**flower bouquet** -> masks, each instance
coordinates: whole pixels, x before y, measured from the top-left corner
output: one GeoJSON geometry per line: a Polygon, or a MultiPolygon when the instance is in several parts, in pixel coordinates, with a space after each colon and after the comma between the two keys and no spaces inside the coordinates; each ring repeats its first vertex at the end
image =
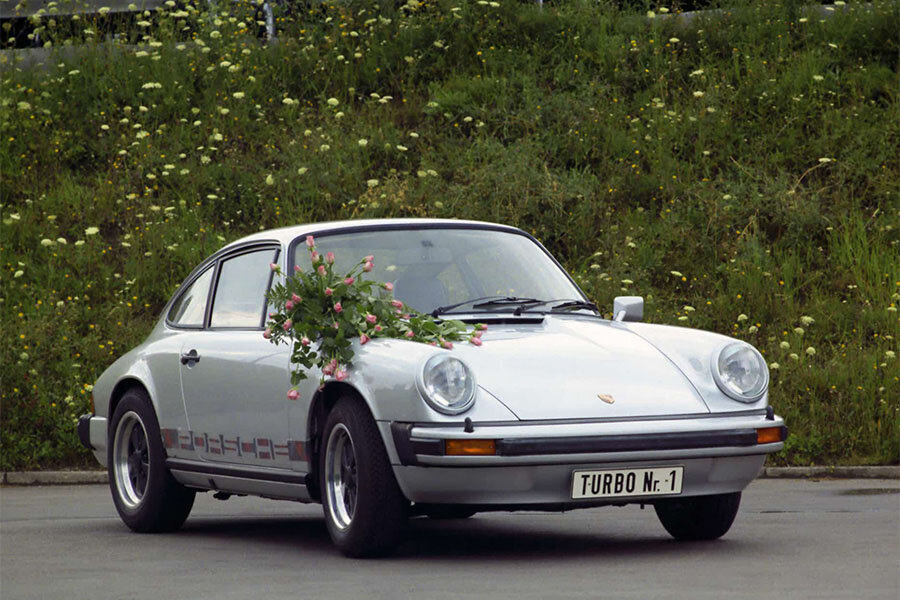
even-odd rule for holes
{"type": "MultiPolygon", "coordinates": [[[[320,368],[322,385],[328,377],[338,381],[346,379],[354,354],[354,339],[363,345],[378,337],[398,338],[452,349],[453,342],[465,340],[475,345],[481,346],[481,334],[488,327],[482,323],[471,328],[458,320],[441,320],[419,313],[393,297],[393,284],[368,280],[364,277],[374,266],[374,255],[366,256],[345,274],[334,273],[334,253],[319,254],[313,236],[306,236],[306,243],[312,269],[306,272],[297,264],[291,276],[286,276],[275,262],[270,267],[282,280],[275,283],[268,294],[269,305],[273,310],[269,314],[263,336],[276,344],[291,343],[291,385],[295,386],[308,377],[308,369],[320,368]]],[[[294,387],[286,394],[291,401],[299,398],[299,392],[294,387]]]]}

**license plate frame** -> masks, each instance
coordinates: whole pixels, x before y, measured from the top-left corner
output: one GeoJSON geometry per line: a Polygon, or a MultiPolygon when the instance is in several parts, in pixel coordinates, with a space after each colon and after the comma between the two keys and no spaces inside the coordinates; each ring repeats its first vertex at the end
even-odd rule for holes
{"type": "Polygon", "coordinates": [[[573,500],[590,499],[600,499],[655,496],[680,495],[683,489],[684,465],[667,465],[667,466],[633,468],[603,469],[591,469],[573,470],[572,475],[570,495],[573,500]]]}

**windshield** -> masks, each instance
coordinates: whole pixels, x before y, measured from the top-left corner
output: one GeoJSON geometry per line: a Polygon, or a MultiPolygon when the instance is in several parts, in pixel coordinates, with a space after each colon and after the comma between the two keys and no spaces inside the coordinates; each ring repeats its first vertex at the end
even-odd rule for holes
{"type": "MultiPolygon", "coordinates": [[[[394,283],[394,296],[420,312],[427,313],[441,307],[463,302],[454,312],[472,312],[472,304],[467,302],[491,296],[505,296],[542,299],[572,298],[583,299],[582,294],[542,248],[524,235],[494,230],[448,228],[444,229],[394,229],[335,234],[321,234],[316,237],[317,250],[322,253],[331,252],[335,254],[335,273],[345,273],[365,255],[375,255],[374,270],[368,275],[371,280],[394,283]]],[[[306,244],[296,244],[294,263],[307,270],[310,264],[306,244]]],[[[500,305],[490,310],[509,311],[514,307],[500,305]]]]}

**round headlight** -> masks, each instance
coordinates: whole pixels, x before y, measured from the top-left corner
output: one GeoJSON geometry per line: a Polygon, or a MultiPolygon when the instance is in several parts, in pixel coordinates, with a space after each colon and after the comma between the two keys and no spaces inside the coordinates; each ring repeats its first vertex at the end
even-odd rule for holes
{"type": "Polygon", "coordinates": [[[473,375],[465,364],[458,359],[445,353],[441,353],[431,357],[424,365],[419,383],[421,393],[430,406],[436,410],[445,414],[455,415],[466,411],[474,404],[475,396],[475,383],[473,375]]]}
{"type": "Polygon", "coordinates": [[[723,347],[718,354],[713,356],[712,370],[716,383],[723,392],[733,399],[744,402],[753,402],[759,399],[766,391],[769,379],[768,369],[764,359],[756,349],[746,343],[734,342],[723,347]]]}

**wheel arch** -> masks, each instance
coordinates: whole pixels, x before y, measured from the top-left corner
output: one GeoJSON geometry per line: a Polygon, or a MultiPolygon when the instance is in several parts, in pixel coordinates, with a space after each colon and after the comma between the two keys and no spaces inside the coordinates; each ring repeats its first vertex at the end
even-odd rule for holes
{"type": "Polygon", "coordinates": [[[151,408],[156,412],[156,407],[153,401],[153,398],[147,385],[141,380],[134,376],[125,376],[116,382],[110,394],[107,416],[110,422],[119,403],[127,391],[133,388],[140,388],[146,393],[151,402],[151,408]]]}
{"type": "Polygon", "coordinates": [[[322,442],[322,436],[325,422],[339,399],[345,396],[354,397],[358,403],[365,407],[370,416],[374,419],[372,408],[362,392],[355,386],[347,382],[329,381],[313,395],[308,414],[306,435],[307,445],[307,459],[309,467],[309,472],[307,476],[307,487],[311,497],[317,500],[321,500],[321,493],[318,482],[319,458],[322,442]]]}

